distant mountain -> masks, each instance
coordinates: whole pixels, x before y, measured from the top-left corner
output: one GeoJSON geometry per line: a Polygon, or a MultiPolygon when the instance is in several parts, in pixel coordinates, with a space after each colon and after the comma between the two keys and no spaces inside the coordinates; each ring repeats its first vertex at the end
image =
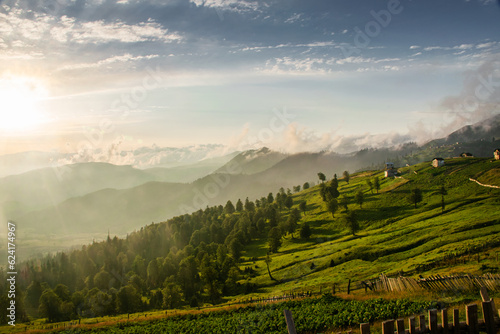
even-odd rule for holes
{"type": "Polygon", "coordinates": [[[0,205],[9,207],[22,205],[29,210],[42,208],[48,206],[55,206],[60,202],[70,198],[90,193],[106,188],[125,189],[156,180],[155,176],[141,170],[136,169],[130,166],[118,166],[105,163],[84,163],[51,168],[45,168],[16,175],[8,176],[0,179],[0,205]]]}
{"type": "Polygon", "coordinates": [[[494,141],[500,139],[500,114],[488,119],[474,124],[466,126],[450,134],[443,139],[445,144],[451,144],[472,142],[483,141],[494,141]]]}
{"type": "Polygon", "coordinates": [[[45,234],[70,235],[81,233],[104,233],[110,230],[115,234],[124,234],[154,221],[161,221],[171,216],[171,212],[176,212],[181,202],[186,202],[189,186],[184,184],[177,184],[158,182],[151,182],[128,189],[105,189],[83,196],[71,198],[57,205],[40,210],[33,211],[27,214],[14,217],[14,221],[23,226],[23,233],[29,234],[35,232],[39,235],[45,234]]]}
{"type": "Polygon", "coordinates": [[[0,178],[10,175],[15,175],[24,173],[33,170],[49,167],[56,165],[58,160],[68,158],[69,155],[52,152],[46,152],[30,151],[19,153],[9,154],[0,156],[0,178]]]}
{"type": "Polygon", "coordinates": [[[226,164],[217,170],[216,173],[243,174],[249,175],[264,171],[278,163],[290,155],[278,152],[276,152],[265,147],[257,150],[250,150],[242,152],[237,155],[226,164]]]}
{"type": "Polygon", "coordinates": [[[234,152],[220,157],[205,159],[196,163],[192,164],[166,168],[162,168],[160,167],[144,169],[147,173],[154,176],[156,180],[165,182],[182,183],[189,183],[205,176],[213,173],[239,154],[239,152],[234,152]]]}

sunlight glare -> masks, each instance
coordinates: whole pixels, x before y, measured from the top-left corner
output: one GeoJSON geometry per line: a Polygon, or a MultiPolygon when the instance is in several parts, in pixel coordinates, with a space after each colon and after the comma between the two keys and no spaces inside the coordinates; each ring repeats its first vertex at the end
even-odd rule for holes
{"type": "Polygon", "coordinates": [[[37,79],[19,77],[13,78],[0,78],[0,132],[7,133],[25,133],[36,128],[47,120],[46,119],[42,109],[39,105],[41,100],[47,96],[47,92],[41,83],[37,79]]]}

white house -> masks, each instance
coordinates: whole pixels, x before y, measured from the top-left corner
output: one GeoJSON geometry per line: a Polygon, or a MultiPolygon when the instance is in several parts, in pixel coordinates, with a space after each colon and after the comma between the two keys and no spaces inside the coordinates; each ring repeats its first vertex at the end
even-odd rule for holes
{"type": "Polygon", "coordinates": [[[432,160],[432,166],[437,168],[438,167],[444,166],[445,164],[445,162],[443,158],[436,158],[432,160]]]}

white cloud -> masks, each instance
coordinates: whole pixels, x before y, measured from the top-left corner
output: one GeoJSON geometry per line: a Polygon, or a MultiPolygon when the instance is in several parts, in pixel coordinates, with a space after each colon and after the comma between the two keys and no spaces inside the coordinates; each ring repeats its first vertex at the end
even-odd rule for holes
{"type": "Polygon", "coordinates": [[[182,39],[180,35],[176,33],[170,33],[159,24],[152,20],[134,25],[129,25],[119,21],[109,23],[102,21],[95,21],[79,23],[74,19],[63,16],[58,23],[49,30],[54,39],[63,43],[70,42],[75,42],[80,44],[91,43],[100,44],[98,43],[118,42],[127,43],[151,41],[160,41],[167,42],[178,41],[182,39]]]}
{"type": "Polygon", "coordinates": [[[421,47],[419,46],[415,45],[412,45],[411,47],[410,45],[410,49],[414,50],[412,49],[417,49],[421,47]]]}
{"type": "Polygon", "coordinates": [[[197,145],[181,147],[160,147],[153,145],[150,147],[143,147],[133,150],[123,150],[119,147],[122,146],[122,142],[118,141],[105,147],[99,148],[91,148],[83,149],[76,153],[72,154],[67,154],[67,156],[58,160],[58,164],[62,165],[69,164],[89,162],[104,162],[119,165],[131,165],[138,168],[165,167],[169,167],[192,164],[210,158],[222,156],[227,153],[227,147],[223,145],[210,144],[206,145],[197,145]]]}
{"type": "MultiPolygon", "coordinates": [[[[178,33],[170,32],[159,24],[151,20],[134,25],[130,25],[118,20],[114,22],[95,21],[85,22],[80,22],[75,19],[66,16],[58,17],[50,16],[43,13],[33,13],[33,17],[29,18],[26,17],[28,13],[20,9],[14,8],[8,14],[0,13],[0,35],[13,43],[26,43],[27,42],[36,43],[38,47],[42,47],[50,43],[50,39],[60,43],[99,44],[113,42],[129,43],[151,41],[158,41],[167,43],[182,40],[182,38],[178,33]]],[[[16,48],[16,44],[11,45],[16,48]]]]}
{"type": "Polygon", "coordinates": [[[489,42],[485,43],[481,43],[476,46],[477,49],[489,48],[495,45],[497,43],[493,42],[489,42]]]}
{"type": "Polygon", "coordinates": [[[294,23],[301,20],[301,18],[302,14],[298,13],[296,13],[284,21],[284,23],[290,23],[288,24],[294,23]]]}
{"type": "Polygon", "coordinates": [[[255,2],[250,2],[242,0],[190,0],[198,7],[209,7],[224,10],[232,11],[236,12],[257,11],[258,9],[258,4],[255,2]]]}
{"type": "Polygon", "coordinates": [[[96,62],[88,63],[84,63],[68,65],[59,68],[59,70],[73,70],[78,69],[97,68],[115,63],[123,63],[136,61],[141,60],[147,60],[159,57],[159,55],[135,56],[130,55],[132,54],[126,54],[119,56],[115,56],[101,60],[96,62]]]}

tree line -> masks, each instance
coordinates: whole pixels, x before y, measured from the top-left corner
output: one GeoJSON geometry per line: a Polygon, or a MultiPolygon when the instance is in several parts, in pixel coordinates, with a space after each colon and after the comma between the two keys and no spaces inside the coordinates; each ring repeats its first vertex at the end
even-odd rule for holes
{"type": "MultiPolygon", "coordinates": [[[[92,243],[79,249],[29,260],[19,265],[18,285],[20,292],[17,299],[18,318],[25,320],[27,314],[37,317],[44,317],[50,322],[137,312],[153,309],[173,309],[186,305],[196,307],[206,303],[215,304],[223,301],[223,297],[255,291],[256,287],[251,284],[241,284],[240,280],[253,276],[252,268],[240,270],[239,265],[244,248],[255,238],[268,238],[269,252],[278,252],[283,235],[291,234],[294,238],[301,217],[307,210],[307,203],[298,203],[298,208],[291,208],[294,204],[291,191],[281,188],[276,195],[272,193],[255,201],[237,201],[235,206],[230,200],[224,206],[220,205],[173,218],[165,222],[148,225],[122,239],[108,236],[105,241],[92,243]]],[[[303,224],[299,236],[306,238],[311,234],[310,226],[303,224]]],[[[0,307],[6,300],[6,286],[0,283],[0,307]]],[[[5,282],[6,271],[0,271],[0,282],[5,282]]]]}

